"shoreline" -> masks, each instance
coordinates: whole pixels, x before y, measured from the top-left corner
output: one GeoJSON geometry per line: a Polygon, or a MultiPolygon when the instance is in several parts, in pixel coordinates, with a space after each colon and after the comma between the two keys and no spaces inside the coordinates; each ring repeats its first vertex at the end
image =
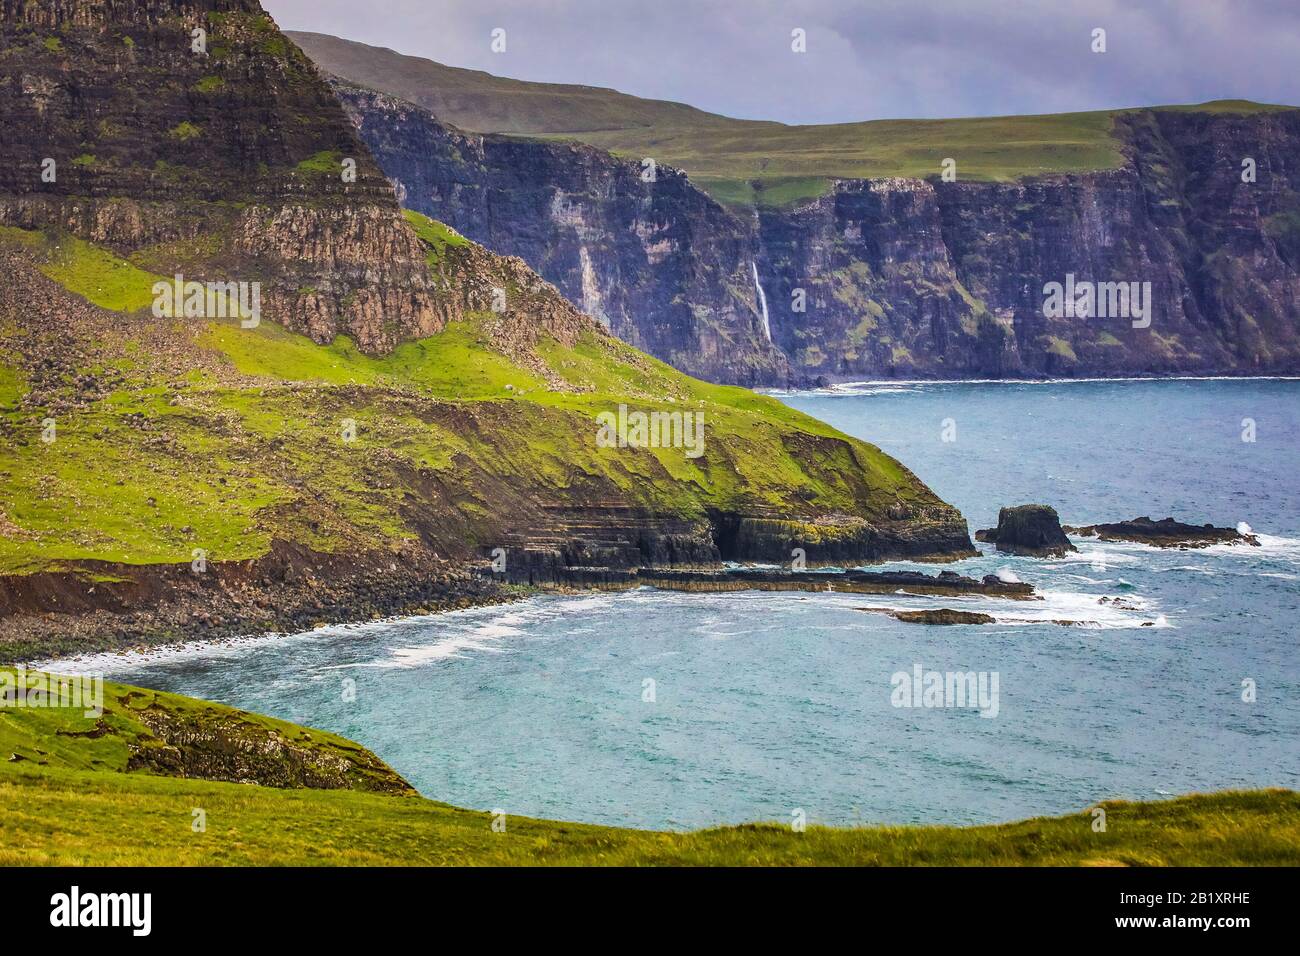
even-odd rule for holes
{"type": "Polygon", "coordinates": [[[943,570],[934,576],[915,571],[868,571],[856,569],[790,571],[746,566],[733,568],[701,569],[647,568],[630,571],[595,568],[573,568],[567,581],[524,584],[498,580],[487,574],[470,574],[436,599],[409,606],[393,605],[388,613],[366,617],[344,611],[309,627],[290,629],[274,627],[241,631],[233,624],[205,634],[179,637],[171,632],[137,635],[117,646],[91,646],[65,654],[42,652],[34,646],[32,655],[0,655],[0,665],[22,665],[59,674],[59,662],[130,656],[158,650],[192,648],[197,652],[242,644],[279,640],[336,628],[357,628],[508,605],[539,596],[577,596],[651,588],[671,592],[700,593],[732,593],[745,590],[819,593],[892,594],[904,587],[915,596],[954,596],[978,594],[1014,602],[1036,599],[1033,586],[1022,582],[1006,582],[988,574],[981,580],[943,570]]]}
{"type": "Polygon", "coordinates": [[[786,395],[837,395],[854,394],[845,389],[860,387],[912,386],[925,385],[1045,385],[1201,381],[1263,382],[1267,381],[1300,382],[1300,375],[1270,375],[1260,376],[1238,375],[1171,375],[1167,376],[1080,377],[1060,378],[1001,378],[997,379],[977,378],[952,379],[934,378],[922,378],[844,379],[822,386],[791,387],[783,386],[752,386],[751,391],[775,397],[786,395]]]}

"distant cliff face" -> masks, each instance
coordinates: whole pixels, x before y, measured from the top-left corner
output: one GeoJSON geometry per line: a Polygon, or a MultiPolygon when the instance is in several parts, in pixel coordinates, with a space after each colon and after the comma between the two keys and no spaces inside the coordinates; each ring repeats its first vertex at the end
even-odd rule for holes
{"type": "Polygon", "coordinates": [[[1241,114],[1158,109],[1121,114],[1115,123],[1128,160],[1119,169],[1031,178],[1009,183],[965,181],[933,179],[842,180],[819,199],[742,214],[721,207],[677,171],[659,166],[655,182],[643,182],[641,166],[588,147],[460,132],[401,99],[339,85],[345,104],[380,165],[402,188],[403,204],[442,220],[497,251],[521,256],[581,308],[607,322],[617,335],[692,374],[729,384],[772,385],[870,377],[1020,377],[1197,373],[1256,374],[1300,372],[1300,110],[1241,114]],[[1052,310],[1047,290],[1052,282],[1082,308],[1052,310]],[[1255,182],[1243,182],[1243,160],[1254,162],[1255,182]]]}
{"type": "Polygon", "coordinates": [[[752,385],[785,379],[786,357],[767,341],[753,271],[753,230],[696,189],[681,172],[661,166],[651,174],[638,163],[620,162],[601,150],[575,144],[551,144],[461,132],[441,124],[412,104],[383,94],[338,87],[364,138],[398,188],[404,205],[444,221],[467,236],[499,252],[520,256],[585,312],[600,320],[625,341],[691,374],[752,385]]]}

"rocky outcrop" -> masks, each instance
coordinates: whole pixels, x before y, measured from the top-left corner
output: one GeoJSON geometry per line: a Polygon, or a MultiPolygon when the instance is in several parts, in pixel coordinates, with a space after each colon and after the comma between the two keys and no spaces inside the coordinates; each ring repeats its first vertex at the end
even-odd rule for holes
{"type": "Polygon", "coordinates": [[[267,556],[249,561],[212,561],[197,574],[191,564],[134,565],[106,562],[70,562],[65,569],[24,574],[0,575],[0,662],[193,641],[220,641],[255,633],[295,633],[325,625],[455,609],[509,600],[512,594],[455,562],[436,557],[424,548],[409,546],[394,553],[323,554],[278,541],[267,556]]]}
{"type": "Polygon", "coordinates": [[[952,378],[1296,373],[1300,358],[1300,110],[1254,111],[1140,110],[1116,114],[1114,133],[1126,158],[1120,168],[996,182],[901,179],[840,180],[821,198],[740,212],[719,205],[676,170],[658,166],[654,183],[641,181],[642,166],[585,146],[462,132],[395,97],[339,85],[350,115],[385,171],[402,185],[402,201],[498,251],[521,256],[581,308],[604,319],[616,334],[689,373],[722,382],[776,386],[879,377],[952,378]],[[1049,318],[1044,311],[1046,284],[1150,282],[1149,314],[1049,318]],[[1254,161],[1257,180],[1244,183],[1242,161],[1254,161]]]}
{"type": "Polygon", "coordinates": [[[307,58],[281,34],[255,0],[147,0],[141,3],[5,0],[0,26],[0,191],[0,225],[63,229],[146,262],[182,263],[186,279],[262,283],[262,316],[327,343],[337,334],[349,334],[366,352],[386,352],[404,338],[435,333],[444,323],[420,245],[402,218],[388,182],[356,137],[339,104],[307,58]],[[206,30],[204,48],[194,50],[193,30],[206,30]]]}
{"type": "Polygon", "coordinates": [[[157,704],[139,709],[133,715],[149,732],[131,742],[127,770],[190,778],[251,784],[286,789],[353,789],[396,795],[415,795],[414,788],[366,748],[335,744],[322,746],[311,731],[298,731],[290,725],[276,725],[236,711],[225,712],[178,710],[157,704]]]}
{"type": "Polygon", "coordinates": [[[1104,541],[1130,541],[1163,548],[1203,548],[1220,544],[1259,546],[1260,542],[1255,535],[1232,528],[1216,527],[1209,523],[1200,526],[1181,523],[1170,517],[1156,521],[1145,515],[1128,521],[1082,526],[1066,526],[1065,531],[1076,536],[1095,537],[1104,541]]]}
{"type": "Polygon", "coordinates": [[[977,540],[996,544],[997,550],[1014,554],[1037,557],[1058,556],[1078,550],[1070,542],[1060,524],[1058,515],[1054,508],[1044,505],[1033,504],[1000,508],[998,526],[994,529],[983,529],[976,532],[977,540]]]}
{"type": "MultiPolygon", "coordinates": [[[[981,595],[1018,600],[1035,600],[1033,585],[1004,581],[992,574],[978,579],[948,571],[932,575],[909,571],[867,571],[854,569],[834,573],[752,568],[709,570],[655,568],[615,571],[603,568],[575,567],[553,569],[556,575],[548,583],[614,590],[648,586],[669,590],[697,592],[733,592],[746,590],[928,595],[959,596],[981,595]]],[[[510,571],[498,572],[486,566],[479,571],[503,581],[511,580],[510,571]]]]}
{"type": "Polygon", "coordinates": [[[944,608],[913,610],[912,611],[876,608],[864,608],[860,610],[884,614],[905,623],[917,623],[947,626],[954,625],[975,625],[992,624],[997,621],[992,615],[976,612],[963,611],[944,608]]]}
{"type": "Polygon", "coordinates": [[[10,763],[69,770],[148,774],[289,789],[355,790],[397,796],[415,795],[409,783],[366,748],[337,735],[203,701],[104,681],[102,675],[71,678],[40,671],[0,667],[0,681],[7,719],[0,727],[4,759],[10,763]],[[17,701],[34,699],[62,704],[55,708],[14,706],[17,701]]]}

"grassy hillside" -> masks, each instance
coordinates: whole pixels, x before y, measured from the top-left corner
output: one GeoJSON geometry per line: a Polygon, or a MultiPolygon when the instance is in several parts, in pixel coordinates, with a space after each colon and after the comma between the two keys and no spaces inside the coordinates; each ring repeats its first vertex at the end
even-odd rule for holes
{"type": "Polygon", "coordinates": [[[132,748],[160,745],[140,716],[153,710],[188,717],[190,732],[181,753],[206,731],[236,723],[303,746],[346,756],[364,767],[362,785],[392,773],[360,747],[333,735],[172,695],[107,684],[108,709],[98,737],[94,721],[63,710],[0,707],[0,784],[0,865],[872,865],[1297,865],[1300,861],[1300,795],[1282,790],[1194,796],[1153,803],[1107,802],[1105,833],[1094,833],[1092,812],[984,827],[873,827],[839,829],[811,826],[803,834],[775,822],[682,834],[638,831],[507,816],[505,832],[494,832],[489,813],[462,810],[392,789],[388,792],[238,784],[199,779],[190,760],[184,777],[162,762],[129,771],[124,761],[132,748]],[[192,829],[195,807],[205,811],[206,831],[192,829]]]}
{"type": "MultiPolygon", "coordinates": [[[[577,507],[621,501],[661,514],[699,519],[711,508],[806,514],[882,514],[896,502],[923,508],[946,508],[894,459],[766,396],[692,380],[583,322],[579,334],[554,336],[539,328],[554,291],[513,290],[525,305],[513,317],[469,310],[436,335],[407,342],[383,357],[364,354],[344,335],[323,346],[265,320],[254,330],[233,322],[155,318],[145,308],[155,276],[148,249],[128,261],[74,237],[0,228],[0,250],[35,297],[64,318],[50,323],[34,310],[0,307],[0,429],[8,436],[0,451],[0,573],[43,571],[73,560],[188,564],[196,547],[215,561],[258,557],[279,539],[326,552],[384,548],[423,537],[449,555],[471,554],[551,500],[577,507]],[[595,416],[622,403],[644,410],[699,411],[705,416],[706,452],[692,460],[679,448],[599,448],[595,416]],[[42,422],[56,421],[55,441],[42,441],[42,422]],[[355,442],[342,436],[348,419],[356,424],[355,442]]],[[[411,213],[438,281],[482,280],[486,253],[440,225],[411,213]]],[[[515,273],[502,273],[500,283],[520,281],[515,273]]]]}
{"type": "MultiPolygon", "coordinates": [[[[470,130],[584,142],[636,160],[646,157],[686,170],[691,179],[722,202],[741,205],[783,205],[823,193],[834,178],[923,177],[939,175],[943,158],[954,157],[960,179],[1010,180],[1026,176],[1113,168],[1123,162],[1119,142],[1111,133],[1117,111],[934,120],[888,120],[809,126],[732,119],[677,104],[635,98],[612,90],[505,79],[320,34],[293,33],[294,39],[323,69],[358,84],[396,95],[429,109],[442,121],[470,130]]],[[[1171,108],[1227,113],[1283,108],[1237,100],[1171,108]]]]}
{"type": "Polygon", "coordinates": [[[330,72],[375,89],[384,90],[430,108],[436,103],[439,116],[460,127],[479,131],[527,134],[562,131],[579,133],[639,126],[728,124],[733,120],[683,104],[640,98],[606,88],[522,81],[493,75],[486,72],[446,66],[436,62],[319,33],[286,31],[287,35],[316,62],[330,72]]]}

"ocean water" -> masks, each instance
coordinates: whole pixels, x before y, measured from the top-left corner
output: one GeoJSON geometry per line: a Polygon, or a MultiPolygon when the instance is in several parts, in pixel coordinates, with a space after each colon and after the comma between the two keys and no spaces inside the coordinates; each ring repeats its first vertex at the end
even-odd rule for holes
{"type": "Polygon", "coordinates": [[[113,679],[209,698],[339,732],[371,747],[431,799],[514,814],[652,828],[691,828],[804,814],[811,823],[979,823],[1080,810],[1103,798],[1151,798],[1233,787],[1300,786],[1300,381],[1188,381],[859,385],[782,396],[787,402],[892,452],[979,528],[993,525],[1001,505],[1039,501],[1055,506],[1068,524],[1147,516],[1253,527],[1265,545],[1172,551],[1078,539],[1079,553],[1057,561],[1010,557],[991,552],[950,566],[961,573],[1012,575],[1035,584],[1045,600],[1032,602],[819,593],[684,594],[650,591],[530,599],[514,605],[206,647],[195,646],[77,661],[75,669],[105,669],[113,679]],[[895,675],[918,667],[924,670],[997,675],[996,717],[970,707],[894,707],[895,675]],[[861,608],[943,606],[986,611],[996,625],[942,627],[902,623],[861,608]],[[1242,441],[1244,418],[1254,421],[1255,442],[1242,441]],[[1255,700],[1243,700],[1243,681],[1254,682],[1255,700]]]}

